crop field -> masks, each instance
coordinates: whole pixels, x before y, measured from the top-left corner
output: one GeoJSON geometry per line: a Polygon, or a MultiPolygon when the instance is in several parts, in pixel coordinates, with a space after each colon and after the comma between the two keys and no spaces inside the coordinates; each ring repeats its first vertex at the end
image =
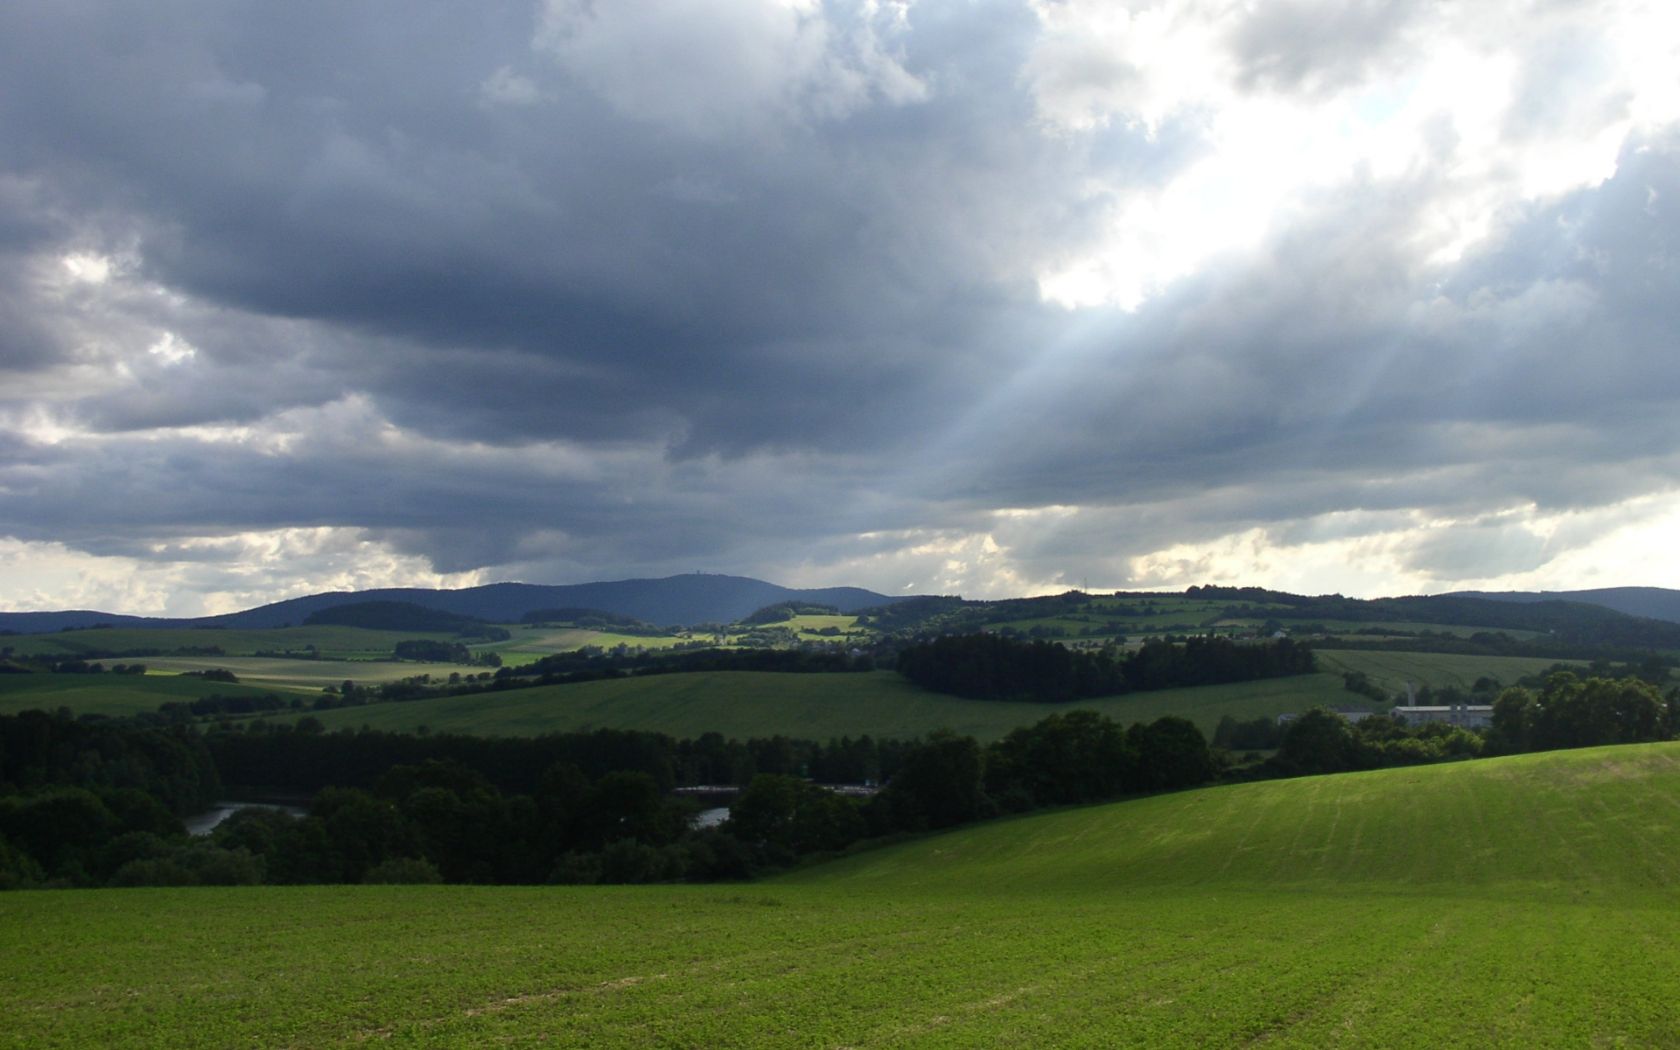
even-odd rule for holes
{"type": "Polygon", "coordinates": [[[989,741],[1059,710],[1092,709],[1127,724],[1174,714],[1193,720],[1208,734],[1225,713],[1248,719],[1329,704],[1361,705],[1365,699],[1346,691],[1338,675],[1320,674],[1227,685],[1153,692],[1060,705],[971,700],[921,690],[891,671],[854,674],[786,674],[755,672],[708,672],[660,675],[340,709],[313,714],[330,729],[366,726],[389,731],[412,731],[423,725],[432,731],[496,735],[529,735],[586,728],[643,729],[689,738],[711,730],[739,738],[780,734],[815,739],[868,734],[877,737],[912,738],[942,727],[989,741]]]}
{"type": "Polygon", "coordinates": [[[0,895],[0,1045],[23,1047],[427,1046],[664,1047],[1205,1047],[1674,1046],[1680,1037],[1674,975],[1680,966],[1680,746],[1645,745],[1215,788],[1004,821],[902,843],[757,884],[629,887],[351,887],[56,891],[0,895]]]}
{"type": "Polygon", "coordinates": [[[1361,671],[1390,693],[1403,692],[1408,681],[1416,685],[1437,688],[1451,686],[1468,692],[1479,677],[1490,676],[1505,685],[1513,685],[1520,677],[1541,672],[1557,663],[1576,664],[1580,661],[1563,661],[1546,658],[1349,650],[1315,650],[1319,668],[1328,672],[1361,671]]]}
{"type": "Polygon", "coordinates": [[[34,674],[0,675],[0,714],[11,714],[32,709],[53,711],[63,706],[76,713],[123,716],[152,711],[169,701],[188,701],[209,695],[262,695],[272,690],[241,684],[232,684],[168,675],[82,675],[34,674]]]}
{"type": "Polygon", "coordinates": [[[141,628],[103,628],[34,635],[8,636],[3,643],[20,655],[41,655],[79,657],[92,653],[150,650],[164,651],[216,647],[230,655],[250,655],[259,652],[303,651],[312,646],[324,655],[350,659],[376,658],[390,655],[396,643],[407,639],[454,640],[450,634],[388,631],[329,625],[252,630],[141,628]]]}
{"type": "Polygon", "coordinates": [[[265,690],[286,690],[302,693],[316,693],[327,685],[338,685],[347,680],[363,685],[376,685],[409,677],[429,674],[434,679],[446,679],[450,673],[476,674],[490,669],[465,665],[394,661],[268,658],[258,657],[163,657],[146,659],[147,668],[171,674],[213,668],[223,668],[233,672],[244,684],[259,685],[265,690]]]}
{"type": "Polygon", "coordinates": [[[675,634],[654,636],[633,635],[578,627],[507,625],[512,639],[473,647],[475,651],[493,651],[502,656],[505,662],[515,665],[557,653],[574,651],[589,646],[612,649],[622,644],[631,648],[662,649],[670,647],[686,639],[675,634]]]}
{"type": "Polygon", "coordinates": [[[805,614],[796,616],[775,626],[785,626],[798,632],[802,638],[814,640],[832,640],[833,636],[821,635],[820,631],[832,629],[839,631],[841,636],[852,635],[861,638],[873,637],[874,632],[857,626],[857,617],[852,615],[805,614]]]}

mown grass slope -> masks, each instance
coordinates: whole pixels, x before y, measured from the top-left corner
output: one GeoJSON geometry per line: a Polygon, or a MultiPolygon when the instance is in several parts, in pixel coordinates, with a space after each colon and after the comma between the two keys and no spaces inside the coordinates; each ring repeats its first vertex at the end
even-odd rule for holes
{"type": "Polygon", "coordinates": [[[301,659],[244,656],[226,657],[162,657],[145,661],[150,669],[167,674],[174,674],[213,668],[224,668],[236,674],[242,682],[262,686],[266,689],[309,694],[319,693],[326,685],[337,686],[348,679],[361,686],[374,685],[425,675],[442,681],[452,673],[467,675],[485,672],[487,668],[458,664],[384,660],[301,659]]]}
{"type": "Polygon", "coordinates": [[[1558,663],[1584,665],[1584,661],[1556,660],[1548,658],[1370,650],[1316,650],[1319,668],[1331,672],[1362,671],[1374,682],[1392,694],[1403,693],[1407,683],[1434,688],[1453,687],[1468,692],[1482,676],[1492,677],[1505,686],[1514,685],[1521,677],[1540,673],[1558,663]]]}
{"type": "Polygon", "coordinates": [[[391,1046],[732,1047],[1673,1046],[1680,1036],[1674,977],[1680,958],[1680,746],[1649,745],[1219,788],[1006,821],[901,844],[762,884],[720,886],[521,888],[342,888],[84,891],[0,895],[0,1040],[14,1046],[391,1046]]]}
{"type": "Polygon", "coordinates": [[[821,740],[839,736],[916,737],[941,727],[989,741],[1059,711],[1089,708],[1127,724],[1174,714],[1193,720],[1208,734],[1225,713],[1248,718],[1302,710],[1318,704],[1360,704],[1364,699],[1345,690],[1338,675],[1317,674],[1226,685],[1135,694],[1059,705],[970,700],[922,690],[892,671],[846,674],[803,674],[751,672],[704,672],[648,676],[341,709],[314,714],[330,729],[365,726],[390,731],[411,731],[423,725],[432,731],[495,735],[530,735],[589,727],[652,730],[689,738],[711,730],[738,738],[784,735],[821,740]]]}
{"type": "Polygon", "coordinates": [[[273,691],[245,684],[232,684],[176,675],[60,674],[0,674],[0,714],[12,714],[31,709],[53,711],[65,706],[75,713],[121,716],[156,710],[162,704],[173,701],[188,701],[210,695],[262,695],[273,691]]]}

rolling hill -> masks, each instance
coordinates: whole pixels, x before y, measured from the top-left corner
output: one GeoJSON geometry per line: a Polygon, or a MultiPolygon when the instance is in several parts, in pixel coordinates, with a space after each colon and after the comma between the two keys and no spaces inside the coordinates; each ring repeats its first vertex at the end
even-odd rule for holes
{"type": "Polygon", "coordinates": [[[1002,821],[902,843],[753,885],[611,887],[281,887],[63,891],[0,895],[0,1004],[14,1046],[103,1046],[360,1045],[623,1047],[1211,1047],[1668,1046],[1676,1040],[1673,974],[1680,969],[1680,745],[1662,743],[1213,788],[1002,821]]]}
{"type": "Polygon", "coordinates": [[[149,618],[93,611],[0,613],[0,631],[40,633],[105,624],[116,626],[267,628],[303,624],[311,615],[338,606],[374,602],[400,602],[493,623],[517,623],[528,612],[556,608],[595,609],[660,625],[733,622],[769,604],[796,602],[834,606],[844,612],[892,604],[895,599],[870,591],[849,587],[795,589],[745,577],[696,573],[659,579],[643,579],[564,585],[498,583],[458,590],[391,588],[318,594],[278,602],[235,613],[190,619],[149,618]]]}
{"type": "Polygon", "coordinates": [[[1461,596],[1525,604],[1550,601],[1566,601],[1597,605],[1629,615],[1680,623],[1680,591],[1655,587],[1616,587],[1584,590],[1549,592],[1456,592],[1461,596]]]}

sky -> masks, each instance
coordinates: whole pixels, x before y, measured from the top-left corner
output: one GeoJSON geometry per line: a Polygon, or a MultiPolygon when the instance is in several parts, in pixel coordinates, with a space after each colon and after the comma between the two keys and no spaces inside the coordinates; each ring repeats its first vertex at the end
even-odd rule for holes
{"type": "Polygon", "coordinates": [[[326,2],[25,0],[0,6],[0,606],[195,616],[331,589],[619,579],[700,571],[971,598],[1217,583],[1355,595],[1680,584],[1680,7],[1668,2],[1285,0],[531,0],[326,2]]]}

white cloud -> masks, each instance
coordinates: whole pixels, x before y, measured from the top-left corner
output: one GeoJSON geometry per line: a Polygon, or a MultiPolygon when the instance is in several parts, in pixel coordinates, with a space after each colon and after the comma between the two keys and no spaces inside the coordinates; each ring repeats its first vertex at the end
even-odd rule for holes
{"type": "Polygon", "coordinates": [[[484,102],[494,105],[529,106],[543,101],[546,96],[530,77],[518,73],[508,66],[501,66],[480,85],[480,97],[484,102]]]}
{"type": "Polygon", "coordinates": [[[1203,583],[1258,585],[1307,594],[1335,592],[1364,597],[1462,590],[1566,590],[1637,584],[1680,588],[1680,562],[1672,556],[1673,537],[1680,534],[1680,492],[1639,497],[1591,510],[1546,513],[1529,506],[1469,519],[1440,518],[1413,511],[1408,524],[1350,536],[1289,542],[1274,530],[1259,526],[1206,542],[1175,545],[1135,557],[1131,562],[1132,584],[1148,588],[1178,588],[1203,583]]]}
{"type": "Polygon", "coordinates": [[[892,39],[904,30],[904,5],[874,0],[851,4],[825,4],[817,0],[746,0],[722,4],[706,0],[548,0],[536,44],[557,59],[563,67],[625,115],[702,136],[756,131],[785,121],[842,118],[875,100],[902,105],[925,97],[926,85],[904,67],[892,39]]]}
{"type": "MultiPolygon", "coordinates": [[[[1680,50],[1676,19],[1640,4],[1539,7],[1519,3],[1414,9],[1408,20],[1339,47],[1308,39],[1295,41],[1299,79],[1254,79],[1244,33],[1279,9],[1272,5],[1177,0],[1128,6],[1092,0],[1043,0],[1035,5],[1044,29],[1024,72],[1043,120],[1063,135],[1107,134],[1112,125],[1139,127],[1152,139],[1169,128],[1199,144],[1191,159],[1159,185],[1137,185],[1131,172],[1092,175],[1086,191],[1103,216],[1098,236],[1076,258],[1049,257],[1039,277],[1044,298],[1070,307],[1112,304],[1131,310],[1220,256],[1252,250],[1296,213],[1350,188],[1389,194],[1413,212],[1412,240],[1417,259],[1435,267],[1450,264],[1513,217],[1518,206],[1603,182],[1632,135],[1680,119],[1672,59],[1680,50]]],[[[1336,15],[1308,8],[1293,29],[1336,15]]]]}
{"type": "Polygon", "coordinates": [[[421,557],[400,554],[353,528],[291,528],[211,536],[187,537],[154,544],[147,558],[91,555],[54,542],[27,542],[0,536],[0,576],[8,581],[0,606],[5,611],[92,609],[138,615],[185,617],[226,613],[310,593],[404,586],[459,588],[485,582],[481,573],[438,573],[421,557]]]}

